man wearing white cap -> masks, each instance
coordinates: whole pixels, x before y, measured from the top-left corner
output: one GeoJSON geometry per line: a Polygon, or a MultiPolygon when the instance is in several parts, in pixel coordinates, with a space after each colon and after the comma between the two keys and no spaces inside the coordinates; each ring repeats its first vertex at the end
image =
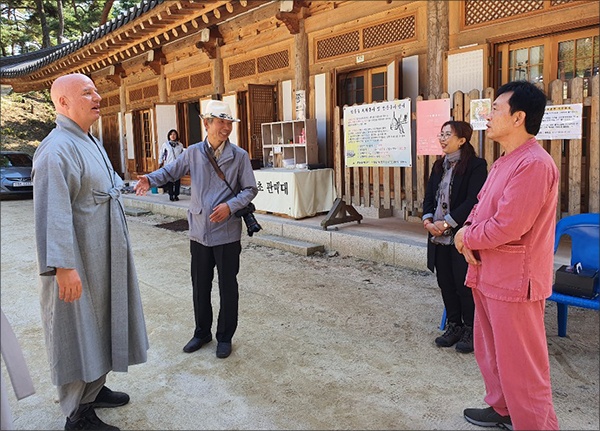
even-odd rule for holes
{"type": "Polygon", "coordinates": [[[147,175],[140,176],[135,188],[136,194],[143,195],[152,187],[177,180],[189,172],[191,179],[191,200],[188,211],[195,328],[193,336],[183,349],[187,353],[194,352],[212,340],[212,327],[213,313],[211,303],[211,291],[215,265],[218,272],[220,307],[215,335],[217,340],[216,357],[227,358],[232,350],[231,340],[237,328],[238,316],[238,289],[237,276],[240,264],[242,220],[234,214],[247,207],[258,192],[248,152],[228,141],[233,122],[241,121],[233,117],[227,103],[212,99],[201,116],[207,135],[206,139],[189,147],[176,161],[147,175]],[[217,169],[222,171],[224,179],[220,178],[217,169]],[[217,163],[215,167],[212,163],[211,158],[217,163]]]}

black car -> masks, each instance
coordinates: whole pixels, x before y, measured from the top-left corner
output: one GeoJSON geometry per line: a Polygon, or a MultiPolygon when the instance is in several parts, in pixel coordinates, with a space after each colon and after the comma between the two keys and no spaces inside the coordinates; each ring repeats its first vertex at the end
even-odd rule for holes
{"type": "Polygon", "coordinates": [[[32,168],[33,159],[29,154],[23,152],[3,151],[0,154],[0,169],[1,173],[0,192],[0,196],[33,196],[32,168]]]}

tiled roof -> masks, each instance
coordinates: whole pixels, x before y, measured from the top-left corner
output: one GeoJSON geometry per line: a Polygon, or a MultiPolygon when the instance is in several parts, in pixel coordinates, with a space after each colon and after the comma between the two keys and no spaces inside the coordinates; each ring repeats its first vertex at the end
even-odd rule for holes
{"type": "Polygon", "coordinates": [[[85,34],[77,40],[57,46],[40,50],[34,52],[16,56],[4,57],[0,59],[0,77],[7,78],[15,78],[29,74],[38,70],[72,53],[106,35],[118,29],[133,20],[153,9],[164,2],[164,0],[145,0],[136,6],[131,8],[129,12],[123,13],[99,27],[95,28],[92,32],[85,34]]]}

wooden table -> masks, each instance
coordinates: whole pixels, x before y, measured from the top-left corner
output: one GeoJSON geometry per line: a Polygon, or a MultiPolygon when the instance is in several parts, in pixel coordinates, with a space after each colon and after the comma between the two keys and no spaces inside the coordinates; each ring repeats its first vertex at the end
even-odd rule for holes
{"type": "Polygon", "coordinates": [[[254,171],[259,191],[253,202],[257,210],[279,214],[287,215],[296,219],[314,216],[318,213],[327,212],[331,209],[335,198],[333,169],[329,168],[312,170],[279,168],[267,168],[254,171]]]}

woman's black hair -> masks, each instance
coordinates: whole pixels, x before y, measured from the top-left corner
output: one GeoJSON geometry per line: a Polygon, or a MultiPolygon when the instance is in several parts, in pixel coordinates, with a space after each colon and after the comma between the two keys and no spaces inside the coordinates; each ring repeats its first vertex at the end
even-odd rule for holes
{"type": "MultiPolygon", "coordinates": [[[[468,162],[472,157],[476,156],[475,150],[470,141],[473,131],[472,127],[468,122],[451,120],[445,122],[440,129],[442,129],[449,124],[455,136],[465,139],[465,143],[460,147],[461,154],[460,159],[456,166],[455,174],[462,175],[465,173],[468,162]]],[[[442,169],[442,163],[443,159],[441,158],[434,163],[433,170],[439,173],[442,169]]]]}
{"type": "Polygon", "coordinates": [[[172,129],[168,132],[167,136],[167,140],[170,140],[170,137],[171,133],[175,132],[177,136],[177,141],[179,141],[179,135],[176,129],[172,129]]]}

